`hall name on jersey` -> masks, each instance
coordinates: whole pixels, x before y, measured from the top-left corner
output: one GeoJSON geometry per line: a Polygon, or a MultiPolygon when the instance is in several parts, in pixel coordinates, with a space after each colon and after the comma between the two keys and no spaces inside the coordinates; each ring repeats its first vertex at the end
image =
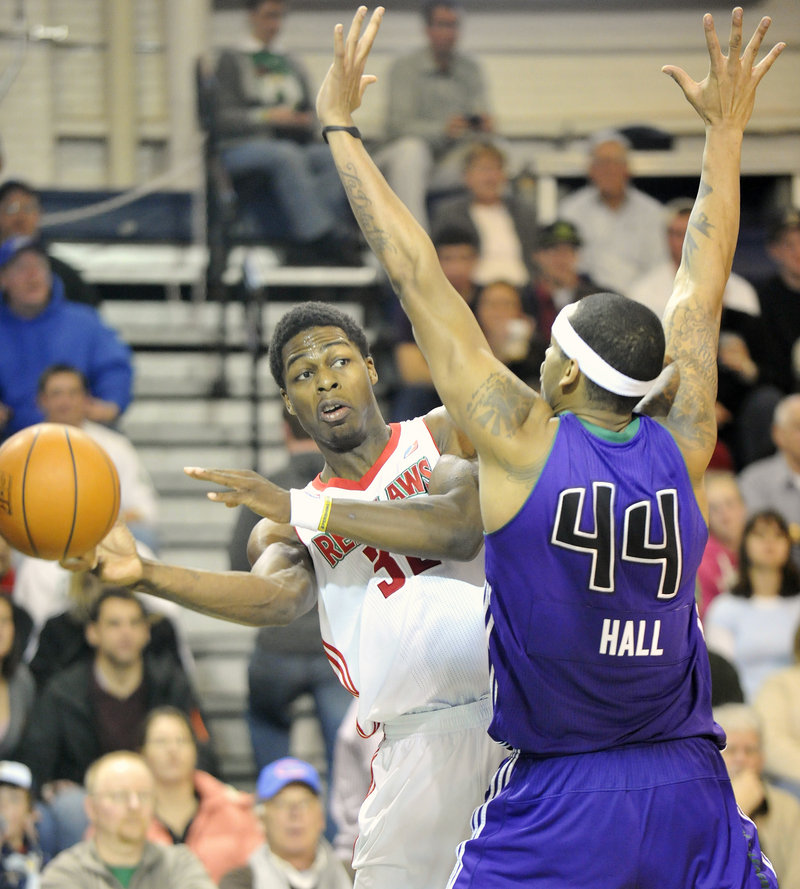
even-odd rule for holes
{"type": "Polygon", "coordinates": [[[602,626],[599,649],[599,654],[615,657],[623,657],[646,656],[657,657],[663,655],[663,649],[659,647],[661,624],[660,619],[648,620],[626,620],[605,618],[602,626]]]}
{"type": "MultiPolygon", "coordinates": [[[[406,469],[385,486],[384,491],[387,500],[399,500],[427,492],[432,469],[428,457],[423,457],[418,461],[406,469]]],[[[331,567],[335,567],[350,552],[360,545],[351,539],[337,534],[329,533],[315,536],[312,541],[331,567]]]]}

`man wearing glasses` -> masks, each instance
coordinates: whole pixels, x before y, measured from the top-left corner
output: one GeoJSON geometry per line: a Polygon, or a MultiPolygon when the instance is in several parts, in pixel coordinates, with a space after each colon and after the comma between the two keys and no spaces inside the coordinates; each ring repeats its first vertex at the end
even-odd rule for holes
{"type": "Polygon", "coordinates": [[[81,842],[60,854],[46,867],[42,877],[41,889],[99,889],[122,886],[126,889],[164,889],[171,886],[179,886],[183,889],[214,889],[214,884],[195,855],[184,845],[162,846],[146,841],[147,830],[154,813],[154,781],[149,769],[140,755],[128,752],[114,752],[101,757],[88,769],[86,777],[86,809],[93,834],[92,838],[81,842]]]}

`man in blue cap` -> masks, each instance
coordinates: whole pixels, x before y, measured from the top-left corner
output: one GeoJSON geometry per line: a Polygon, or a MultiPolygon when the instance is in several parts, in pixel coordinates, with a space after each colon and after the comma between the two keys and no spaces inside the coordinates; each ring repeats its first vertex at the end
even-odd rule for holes
{"type": "Polygon", "coordinates": [[[331,846],[324,838],[325,814],[321,798],[322,786],[318,773],[309,763],[290,757],[284,757],[266,766],[259,774],[256,789],[256,809],[264,828],[266,843],[255,850],[246,866],[231,871],[222,878],[219,889],[251,889],[262,886],[287,888],[301,886],[305,889],[350,889],[352,884],[341,862],[337,859],[331,846]]]}

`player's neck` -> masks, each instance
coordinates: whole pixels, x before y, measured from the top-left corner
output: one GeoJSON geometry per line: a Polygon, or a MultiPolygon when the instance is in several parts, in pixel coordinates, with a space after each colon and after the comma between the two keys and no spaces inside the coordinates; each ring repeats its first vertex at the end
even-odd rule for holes
{"type": "Polygon", "coordinates": [[[571,412],[582,422],[614,432],[622,432],[631,422],[633,418],[630,413],[620,414],[620,413],[584,405],[574,406],[563,404],[558,407],[557,413],[571,412]]]}
{"type": "Polygon", "coordinates": [[[322,481],[327,481],[332,478],[340,478],[356,481],[364,477],[370,470],[386,448],[391,436],[390,426],[382,422],[380,426],[373,429],[367,434],[361,443],[347,451],[337,451],[323,446],[319,446],[325,458],[325,465],[321,474],[322,481]]]}

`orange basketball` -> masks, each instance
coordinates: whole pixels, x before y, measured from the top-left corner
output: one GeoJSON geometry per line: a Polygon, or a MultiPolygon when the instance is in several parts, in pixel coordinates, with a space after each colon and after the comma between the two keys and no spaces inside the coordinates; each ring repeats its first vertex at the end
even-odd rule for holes
{"type": "Polygon", "coordinates": [[[55,423],[42,423],[25,428],[12,436],[0,447],[0,533],[12,547],[37,558],[56,560],[85,553],[97,544],[115,524],[120,504],[120,488],[116,468],[103,448],[79,428],[55,423]]]}

